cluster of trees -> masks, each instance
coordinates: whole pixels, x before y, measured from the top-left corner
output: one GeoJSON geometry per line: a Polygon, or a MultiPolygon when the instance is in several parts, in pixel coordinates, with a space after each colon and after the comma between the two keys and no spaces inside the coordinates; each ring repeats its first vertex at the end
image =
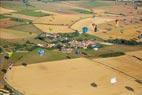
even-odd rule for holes
{"type": "Polygon", "coordinates": [[[20,50],[31,51],[37,48],[37,46],[32,43],[31,44],[28,40],[25,44],[16,44],[14,49],[15,51],[20,50]]]}
{"type": "Polygon", "coordinates": [[[119,39],[110,39],[106,41],[112,43],[117,44],[130,45],[142,45],[142,42],[139,42],[132,40],[119,39]]]}
{"type": "Polygon", "coordinates": [[[35,39],[37,39],[47,42],[53,43],[57,42],[61,42],[66,43],[73,40],[79,41],[88,40],[103,40],[93,35],[87,34],[86,33],[80,34],[80,33],[76,31],[77,32],[69,33],[59,33],[59,36],[56,38],[43,36],[47,34],[41,35],[43,34],[38,35],[35,39]]]}
{"type": "Polygon", "coordinates": [[[111,52],[113,53],[108,53],[99,55],[99,57],[104,57],[102,58],[110,57],[114,57],[124,55],[126,54],[123,52],[111,52]]]}

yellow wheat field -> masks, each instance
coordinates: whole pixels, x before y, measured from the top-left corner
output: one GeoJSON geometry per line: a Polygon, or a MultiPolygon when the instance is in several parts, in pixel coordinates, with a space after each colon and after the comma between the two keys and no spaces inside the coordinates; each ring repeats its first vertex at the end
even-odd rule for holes
{"type": "Polygon", "coordinates": [[[0,14],[6,14],[14,12],[17,12],[14,10],[8,9],[0,7],[0,14]]]}
{"type": "MultiPolygon", "coordinates": [[[[47,62],[30,65],[26,66],[28,67],[19,66],[15,67],[7,73],[7,80],[9,84],[17,90],[21,91],[25,95],[95,95],[141,95],[142,91],[142,85],[138,83],[133,79],[117,71],[91,60],[84,58],[77,58],[79,59],[63,60],[61,61],[47,62]],[[110,83],[110,79],[114,77],[116,77],[118,82],[116,84],[112,84],[110,83]],[[125,88],[125,86],[129,86],[133,88],[135,92],[130,91],[125,88]],[[91,83],[96,83],[98,87],[93,87],[92,88],[91,83]]],[[[135,71],[131,70],[131,72],[136,72],[141,75],[142,70],[137,70],[135,71]]],[[[116,64],[118,63],[113,63],[116,64]]],[[[126,69],[127,71],[127,66],[126,69]]]]}

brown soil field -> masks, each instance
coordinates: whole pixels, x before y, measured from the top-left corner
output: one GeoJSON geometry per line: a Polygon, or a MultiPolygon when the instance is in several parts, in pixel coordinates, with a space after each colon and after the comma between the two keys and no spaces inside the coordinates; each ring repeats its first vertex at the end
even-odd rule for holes
{"type": "MultiPolygon", "coordinates": [[[[141,95],[142,91],[142,85],[136,82],[135,81],[134,79],[108,67],[96,62],[89,59],[83,58],[77,58],[79,59],[66,60],[50,62],[39,63],[37,64],[29,65],[26,67],[22,66],[18,66],[14,67],[8,72],[6,76],[7,78],[7,82],[13,87],[17,90],[20,91],[26,95],[95,95],[141,95]],[[110,79],[114,77],[116,77],[118,82],[114,84],[110,84],[110,79]],[[125,86],[128,86],[134,89],[134,92],[130,91],[125,88],[125,86]],[[94,87],[90,85],[94,82],[97,86],[98,87],[94,87]]],[[[135,71],[131,70],[131,72],[137,72],[137,74],[141,74],[142,70],[140,68],[139,70],[135,70],[135,71]]],[[[126,59],[121,59],[124,60],[126,59]]]]}
{"type": "Polygon", "coordinates": [[[0,22],[0,28],[6,28],[17,24],[17,22],[13,21],[8,18],[4,19],[1,19],[0,22]]]}

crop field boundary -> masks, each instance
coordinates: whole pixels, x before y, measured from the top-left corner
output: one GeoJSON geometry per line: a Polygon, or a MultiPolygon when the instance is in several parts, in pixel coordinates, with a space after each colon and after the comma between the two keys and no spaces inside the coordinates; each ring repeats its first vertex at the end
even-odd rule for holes
{"type": "Polygon", "coordinates": [[[75,24],[80,21],[83,20],[90,18],[92,17],[84,17],[86,18],[81,18],[77,20],[69,26],[70,28],[75,24]]]}
{"type": "Polygon", "coordinates": [[[56,24],[44,23],[32,23],[34,24],[38,24],[47,25],[60,26],[69,26],[66,24],[56,24]]]}
{"type": "Polygon", "coordinates": [[[8,89],[7,90],[9,89],[10,90],[15,94],[13,95],[24,95],[24,94],[17,90],[13,87],[10,85],[9,84],[4,78],[4,83],[8,89]]]}
{"type": "MultiPolygon", "coordinates": [[[[94,59],[89,59],[91,60],[106,67],[111,68],[113,70],[118,72],[122,74],[135,80],[140,80],[140,81],[142,80],[138,79],[135,77],[131,75],[127,74],[127,73],[117,69],[117,68],[107,65],[101,62],[97,61],[94,59]]],[[[141,85],[142,85],[142,84],[141,83],[141,85]]]]}

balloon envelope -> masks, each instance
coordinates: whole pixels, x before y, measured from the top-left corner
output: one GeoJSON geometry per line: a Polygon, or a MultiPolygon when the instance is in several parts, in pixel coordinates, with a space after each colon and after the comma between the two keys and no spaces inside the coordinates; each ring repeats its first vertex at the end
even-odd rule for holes
{"type": "Polygon", "coordinates": [[[44,49],[38,49],[38,54],[41,56],[43,56],[45,52],[44,49]]]}
{"type": "Polygon", "coordinates": [[[13,53],[14,52],[7,52],[7,55],[10,59],[12,57],[13,53]]]}
{"type": "Polygon", "coordinates": [[[116,77],[115,77],[111,79],[110,82],[111,84],[115,84],[117,81],[116,77]]]}
{"type": "Polygon", "coordinates": [[[87,27],[83,27],[82,30],[83,34],[84,33],[88,32],[88,28],[87,27]]]}

